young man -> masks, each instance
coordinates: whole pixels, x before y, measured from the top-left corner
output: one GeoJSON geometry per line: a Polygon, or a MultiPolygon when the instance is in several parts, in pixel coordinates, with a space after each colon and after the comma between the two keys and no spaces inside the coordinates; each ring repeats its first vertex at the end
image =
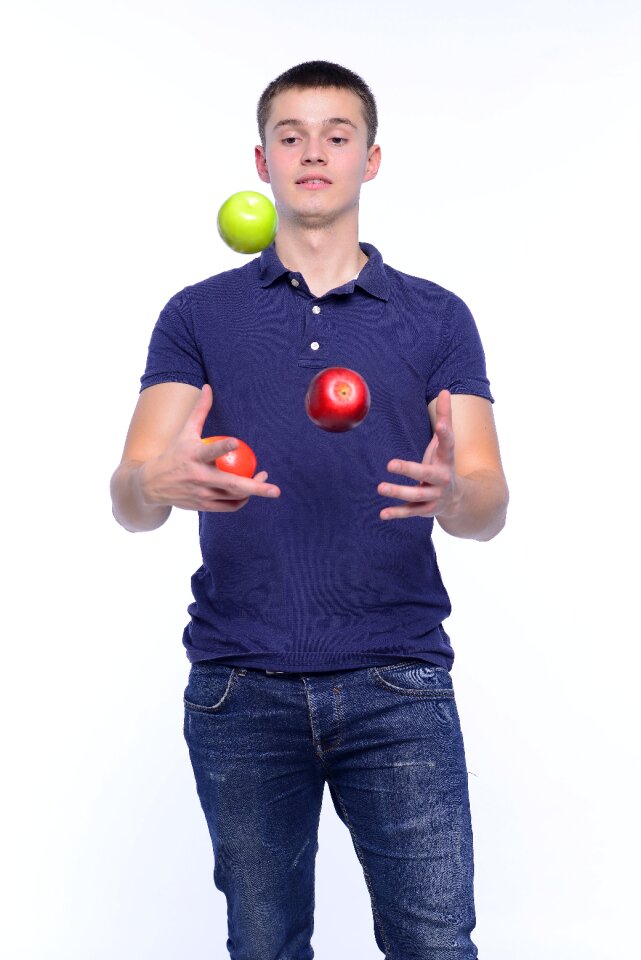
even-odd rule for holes
{"type": "Polygon", "coordinates": [[[450,670],[454,655],[442,623],[451,610],[438,570],[431,536],[434,519],[452,536],[489,540],[504,527],[508,497],[494,424],[483,350],[473,318],[461,299],[436,284],[390,269],[373,246],[357,241],[360,186],[376,176],[381,159],[374,96],[360,77],[335,64],[312,62],[294,67],[267,86],[258,105],[260,144],[254,151],[259,178],[272,186],[280,221],[276,241],[262,255],[241,267],[185,288],[168,302],[154,327],[141,392],[112,486],[114,517],[129,531],[153,530],[165,522],[174,506],[199,512],[203,564],[191,579],[194,597],[183,639],[191,665],[185,697],[185,737],[213,845],[215,883],[228,899],[228,950],[233,960],[307,960],[312,957],[315,854],[323,789],[326,782],[338,815],[349,829],[371,897],[376,942],[389,960],[474,958],[473,854],[466,765],[450,670]],[[338,435],[315,428],[304,410],[305,389],[317,371],[330,365],[354,368],[369,383],[372,410],[358,428],[338,435]],[[201,442],[209,434],[245,439],[279,482],[272,485],[264,468],[250,480],[216,470],[214,462],[235,441],[201,442]]]}

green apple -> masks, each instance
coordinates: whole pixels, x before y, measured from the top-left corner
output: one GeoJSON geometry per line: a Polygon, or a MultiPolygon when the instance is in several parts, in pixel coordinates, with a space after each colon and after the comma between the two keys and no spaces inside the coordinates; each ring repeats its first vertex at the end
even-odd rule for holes
{"type": "Polygon", "coordinates": [[[230,248],[237,252],[247,254],[260,252],[273,242],[278,226],[278,216],[273,203],[263,194],[252,191],[240,191],[230,196],[222,205],[218,213],[217,224],[220,236],[230,248]]]}

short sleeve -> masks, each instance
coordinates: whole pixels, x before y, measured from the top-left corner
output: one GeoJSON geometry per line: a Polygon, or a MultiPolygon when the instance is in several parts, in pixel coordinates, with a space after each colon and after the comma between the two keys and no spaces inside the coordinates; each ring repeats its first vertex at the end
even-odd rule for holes
{"type": "Polygon", "coordinates": [[[186,292],[182,291],[171,298],[161,312],[153,330],[149,345],[146,368],[141,380],[140,392],[150,386],[165,382],[179,382],[189,384],[200,389],[207,380],[201,353],[196,342],[188,299],[186,292]]]}
{"type": "Polygon", "coordinates": [[[426,390],[426,398],[428,405],[442,389],[447,389],[453,394],[470,394],[484,397],[494,402],[486,372],[485,356],[479,333],[473,317],[467,305],[459,298],[452,294],[444,315],[440,340],[434,364],[428,378],[426,390]]]}

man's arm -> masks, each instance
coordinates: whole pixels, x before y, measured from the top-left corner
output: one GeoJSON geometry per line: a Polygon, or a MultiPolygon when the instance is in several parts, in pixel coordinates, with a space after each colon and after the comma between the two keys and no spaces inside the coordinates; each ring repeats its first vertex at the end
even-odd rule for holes
{"type": "Polygon", "coordinates": [[[111,478],[112,511],[116,520],[130,532],[149,531],[160,527],[168,518],[174,505],[184,509],[212,511],[234,511],[245,505],[251,495],[279,496],[279,487],[265,483],[268,474],[262,470],[252,479],[237,476],[217,469],[214,464],[215,459],[237,446],[235,438],[202,444],[202,430],[213,400],[211,387],[206,384],[202,391],[187,384],[171,382],[151,386],[141,393],[129,427],[121,462],[111,478]]]}
{"type": "Polygon", "coordinates": [[[498,534],[505,524],[509,493],[502,467],[491,402],[487,399],[470,395],[452,395],[444,389],[427,407],[434,433],[421,463],[393,460],[388,465],[388,471],[417,479],[417,486],[380,484],[378,493],[407,501],[406,506],[386,508],[380,513],[383,520],[413,516],[434,516],[445,531],[457,537],[488,541],[498,534]]]}

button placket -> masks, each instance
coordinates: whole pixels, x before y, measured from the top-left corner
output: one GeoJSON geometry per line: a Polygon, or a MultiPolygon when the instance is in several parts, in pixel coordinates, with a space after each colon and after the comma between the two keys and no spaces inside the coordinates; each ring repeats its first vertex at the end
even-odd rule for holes
{"type": "Polygon", "coordinates": [[[329,333],[325,316],[321,321],[320,315],[323,312],[321,306],[316,303],[307,304],[306,315],[306,322],[303,346],[303,357],[311,358],[312,356],[318,361],[321,357],[325,355],[328,347],[329,333]]]}

